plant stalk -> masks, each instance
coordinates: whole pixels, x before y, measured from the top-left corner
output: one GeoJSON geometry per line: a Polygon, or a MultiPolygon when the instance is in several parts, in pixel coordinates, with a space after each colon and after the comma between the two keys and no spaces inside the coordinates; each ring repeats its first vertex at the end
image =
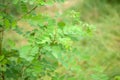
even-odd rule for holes
{"type": "Polygon", "coordinates": [[[3,35],[3,28],[0,28],[0,55],[2,55],[2,47],[3,35]]]}

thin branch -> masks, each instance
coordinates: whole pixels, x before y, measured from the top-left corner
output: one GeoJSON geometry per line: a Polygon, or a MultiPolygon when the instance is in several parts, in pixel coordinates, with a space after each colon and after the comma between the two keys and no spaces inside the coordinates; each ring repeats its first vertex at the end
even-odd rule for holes
{"type": "Polygon", "coordinates": [[[3,31],[4,31],[2,27],[0,30],[0,56],[2,53],[2,47],[3,35],[3,31]]]}
{"type": "Polygon", "coordinates": [[[37,5],[34,7],[29,11],[20,17],[17,21],[21,20],[23,17],[29,14],[37,8],[38,6],[37,5]]]}

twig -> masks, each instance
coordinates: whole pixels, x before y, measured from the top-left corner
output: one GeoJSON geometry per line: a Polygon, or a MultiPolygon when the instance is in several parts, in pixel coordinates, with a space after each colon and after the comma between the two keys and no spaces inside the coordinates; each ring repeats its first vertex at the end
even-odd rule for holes
{"type": "Polygon", "coordinates": [[[37,5],[34,7],[29,11],[20,17],[17,21],[19,21],[25,16],[29,14],[38,7],[37,5]]]}
{"type": "Polygon", "coordinates": [[[1,28],[0,31],[0,56],[2,53],[2,47],[3,35],[3,28],[1,28]]]}

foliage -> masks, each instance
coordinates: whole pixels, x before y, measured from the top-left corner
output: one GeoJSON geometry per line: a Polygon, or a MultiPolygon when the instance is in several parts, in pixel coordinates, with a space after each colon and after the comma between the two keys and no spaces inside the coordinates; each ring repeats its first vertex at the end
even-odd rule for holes
{"type": "MultiPolygon", "coordinates": [[[[81,70],[75,59],[77,57],[73,54],[79,54],[76,47],[73,46],[75,41],[79,40],[86,36],[88,37],[88,36],[92,34],[92,30],[95,28],[91,25],[81,22],[79,18],[80,18],[79,13],[74,11],[75,10],[69,11],[64,12],[66,13],[61,14],[57,13],[55,17],[52,17],[48,14],[40,13],[36,13],[35,9],[37,8],[41,8],[41,6],[52,5],[55,1],[59,2],[63,2],[63,0],[14,0],[10,1],[6,0],[1,0],[0,3],[0,34],[1,32],[0,40],[1,38],[0,46],[1,44],[0,49],[2,49],[0,52],[0,80],[35,80],[39,79],[48,80],[55,80],[68,79],[72,80],[77,78],[76,77],[72,77],[72,75],[67,75],[67,78],[64,74],[62,77],[60,73],[56,71],[59,66],[63,67],[66,71],[70,71],[71,74],[76,73],[80,74],[81,70]],[[9,30],[15,31],[20,35],[24,36],[25,38],[28,42],[28,44],[19,48],[17,48],[15,42],[10,39],[7,41],[6,45],[2,45],[2,43],[4,39],[4,32],[11,31],[9,30]],[[23,30],[16,24],[21,20],[31,25],[32,29],[33,30],[23,30]]],[[[80,79],[84,78],[85,73],[83,73],[80,79]]],[[[97,77],[93,74],[93,78],[97,77]]],[[[101,76],[102,77],[105,75],[101,76]]]]}

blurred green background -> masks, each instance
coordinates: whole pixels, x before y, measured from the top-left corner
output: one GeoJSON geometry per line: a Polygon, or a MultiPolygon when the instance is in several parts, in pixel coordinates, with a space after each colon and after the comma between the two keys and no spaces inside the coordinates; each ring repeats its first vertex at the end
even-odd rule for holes
{"type": "MultiPolygon", "coordinates": [[[[81,51],[82,49],[81,53],[82,53],[86,56],[90,55],[89,56],[88,58],[89,58],[88,62],[90,62],[94,64],[94,65],[98,65],[102,67],[104,71],[103,72],[108,75],[109,79],[116,80],[120,80],[120,0],[78,0],[78,4],[71,9],[75,9],[76,11],[80,11],[81,15],[81,20],[95,25],[96,27],[96,31],[93,36],[92,38],[88,39],[83,39],[81,43],[81,40],[79,43],[81,51]],[[115,78],[115,76],[119,76],[119,79],[112,79],[113,77],[115,78]]],[[[104,79],[99,79],[102,80],[104,79]]]]}

